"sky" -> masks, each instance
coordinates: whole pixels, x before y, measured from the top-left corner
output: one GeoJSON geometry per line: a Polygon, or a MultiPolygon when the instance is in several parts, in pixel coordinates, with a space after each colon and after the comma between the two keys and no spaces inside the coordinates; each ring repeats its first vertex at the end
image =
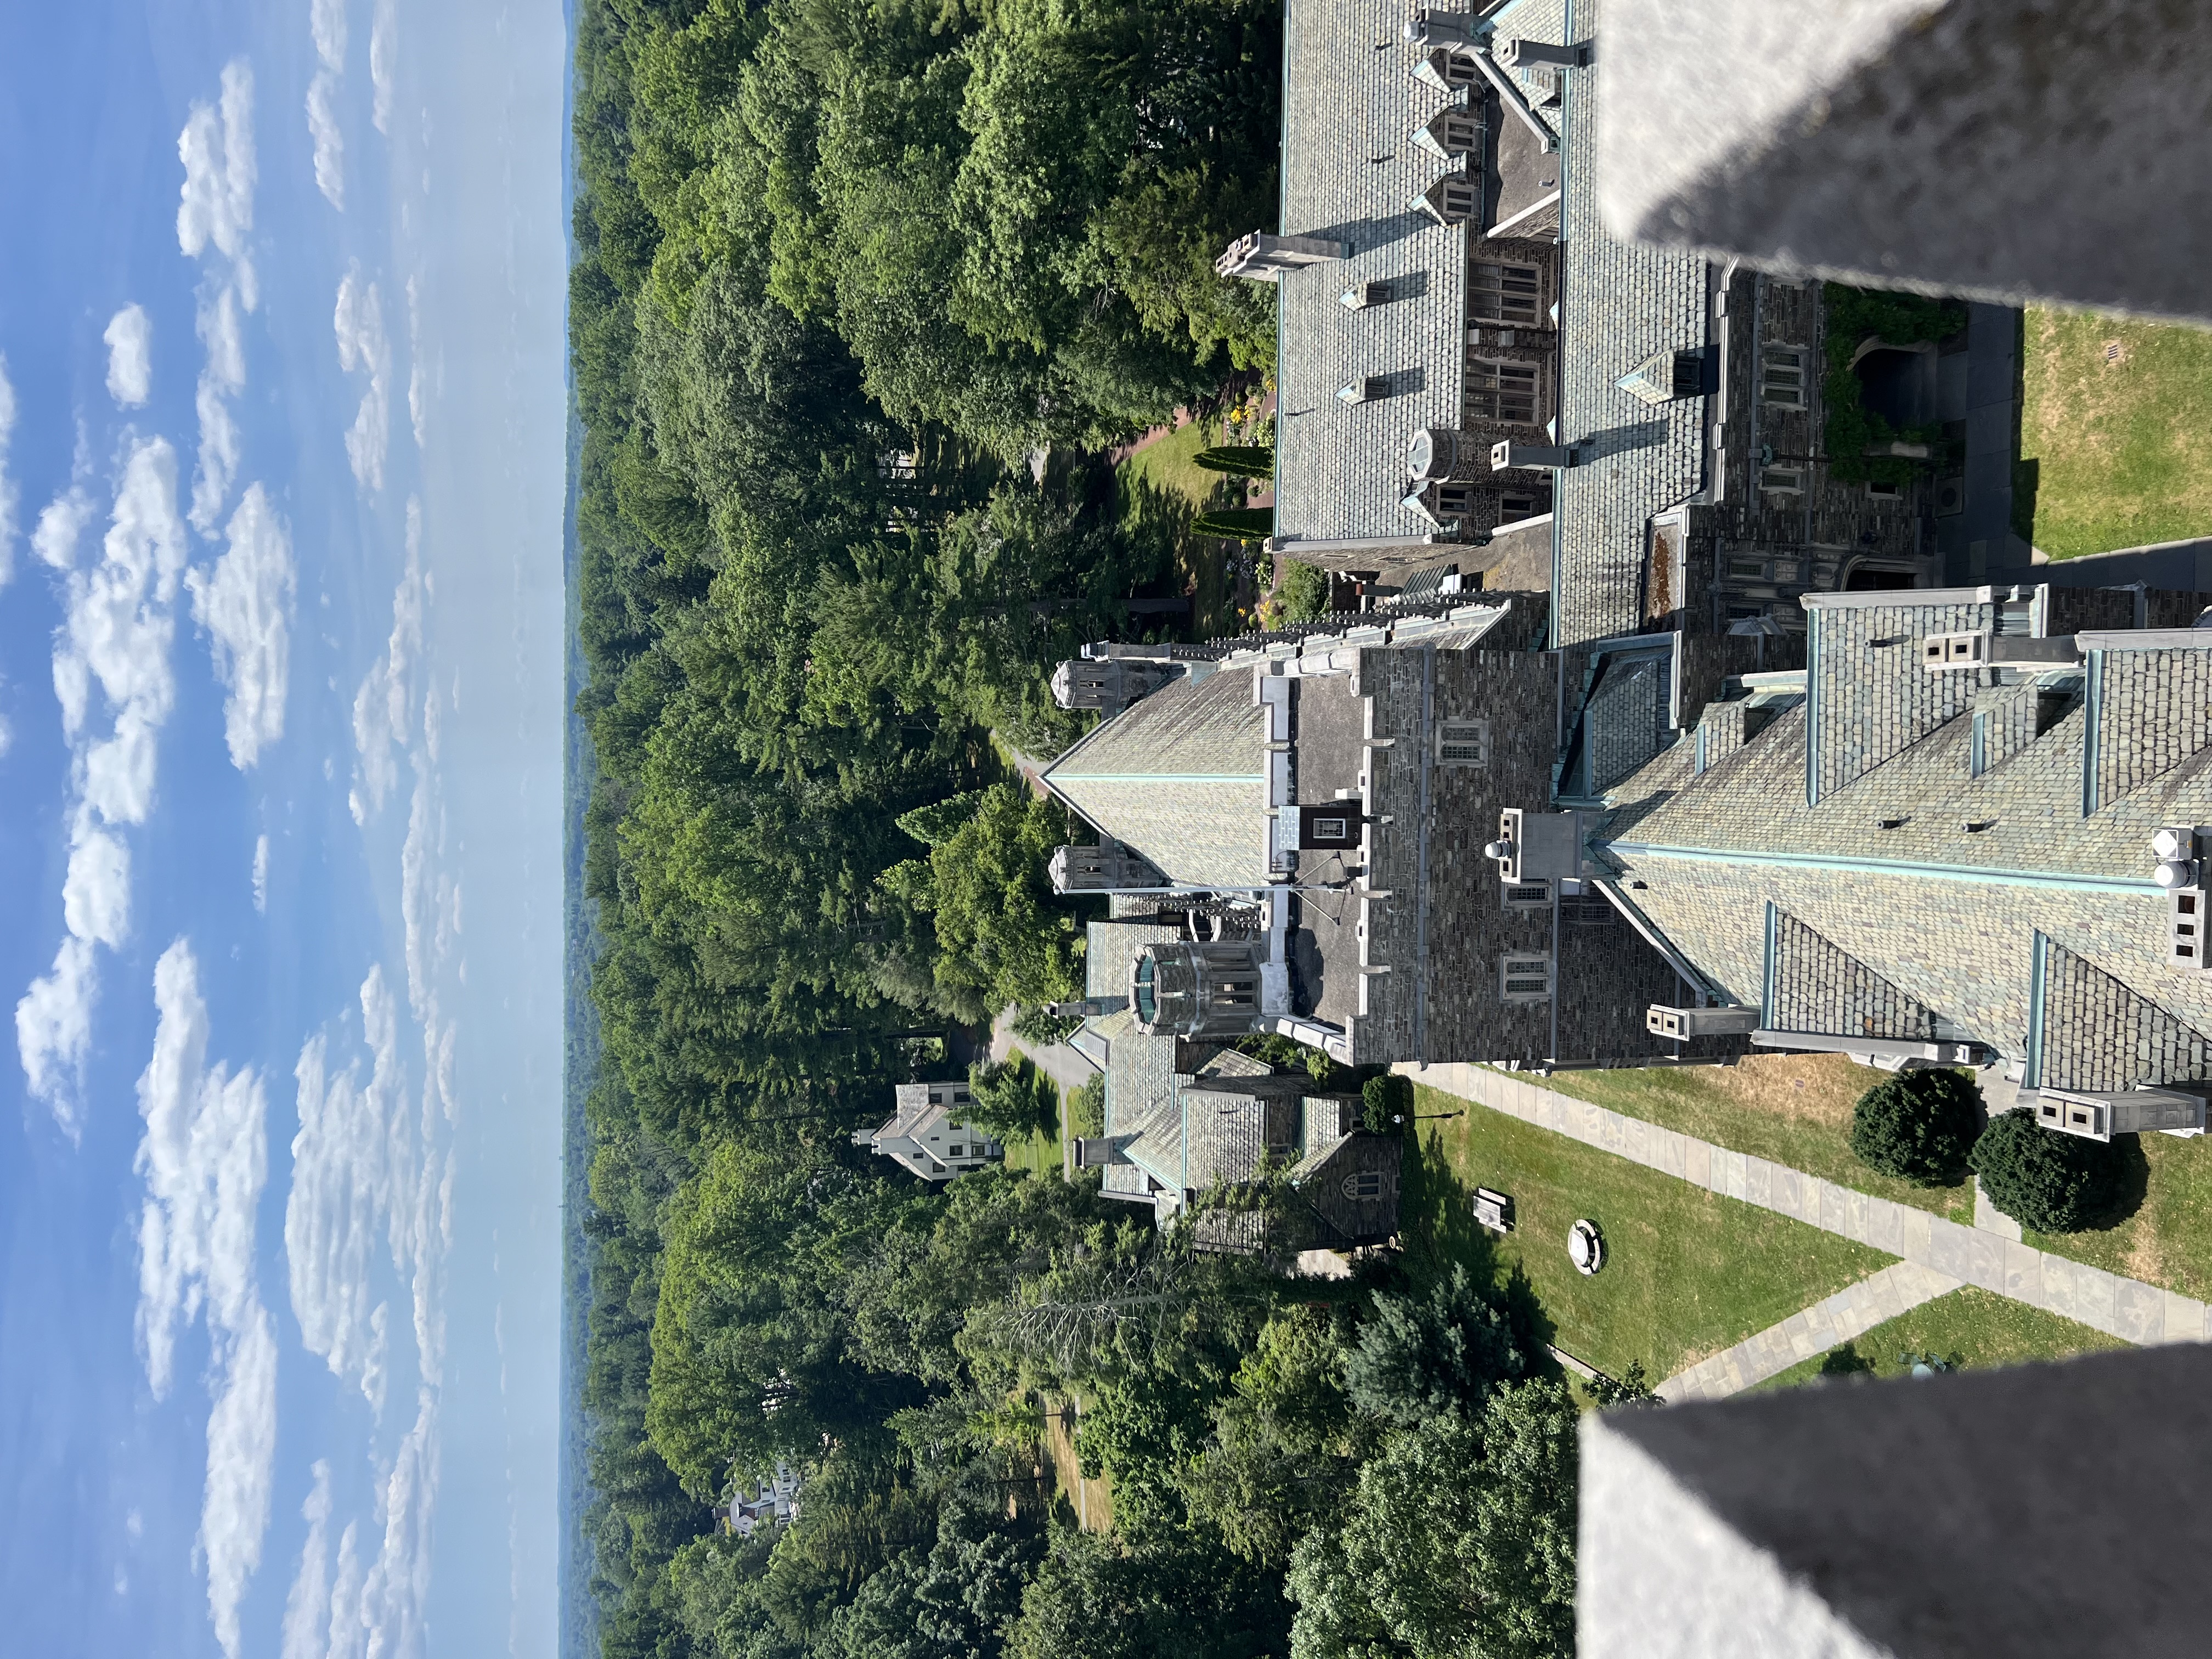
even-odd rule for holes
{"type": "Polygon", "coordinates": [[[551,1652],[556,1618],[559,1227],[564,25],[555,0],[77,0],[0,10],[0,1640],[8,1653],[361,1658],[551,1652]]]}

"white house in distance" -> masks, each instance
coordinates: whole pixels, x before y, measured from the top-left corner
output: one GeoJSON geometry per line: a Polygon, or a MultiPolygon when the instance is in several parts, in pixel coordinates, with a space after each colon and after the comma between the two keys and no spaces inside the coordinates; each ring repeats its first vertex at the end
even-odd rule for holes
{"type": "Polygon", "coordinates": [[[944,1182],[1004,1158],[1004,1146],[979,1131],[964,1126],[952,1115],[972,1102],[969,1086],[964,1081],[905,1084],[896,1086],[896,1115],[876,1131],[854,1131],[853,1142],[894,1159],[913,1173],[930,1182],[944,1182]]]}
{"type": "Polygon", "coordinates": [[[799,1475],[780,1461],[770,1481],[757,1491],[741,1485],[729,1504],[726,1522],[731,1532],[747,1538],[762,1527],[788,1525],[799,1515],[799,1475]]]}

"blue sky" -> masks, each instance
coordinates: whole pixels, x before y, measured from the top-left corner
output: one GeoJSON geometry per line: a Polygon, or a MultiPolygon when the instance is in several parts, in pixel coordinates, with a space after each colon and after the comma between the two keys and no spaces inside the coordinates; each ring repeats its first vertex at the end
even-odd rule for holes
{"type": "Polygon", "coordinates": [[[0,1593],[9,1652],[368,1657],[551,1651],[555,1616],[560,1068],[561,519],[563,456],[561,8],[477,0],[79,0],[0,8],[0,222],[13,227],[0,283],[0,855],[13,877],[0,890],[0,1593]]]}

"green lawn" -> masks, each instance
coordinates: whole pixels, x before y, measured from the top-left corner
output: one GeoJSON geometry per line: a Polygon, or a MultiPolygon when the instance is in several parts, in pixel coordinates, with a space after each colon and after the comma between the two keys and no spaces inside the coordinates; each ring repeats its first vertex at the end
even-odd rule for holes
{"type": "Polygon", "coordinates": [[[1006,1143],[1004,1162],[1008,1167],[1029,1170],[1038,1174],[1059,1177],[1065,1174],[1063,1141],[1066,1133],[1066,1093],[1036,1071],[1033,1063],[1017,1045],[1012,1050],[1009,1061],[1022,1070],[1028,1080],[1045,1083],[1053,1087],[1060,1101],[1058,1133],[1048,1135],[1040,1130],[1032,1131],[1024,1140],[1006,1143]]]}
{"type": "Polygon", "coordinates": [[[1413,1271],[1425,1277],[1454,1260],[1505,1277],[1519,1267],[1552,1326],[1553,1343],[1616,1377],[1638,1361],[1654,1382],[1782,1319],[1889,1264],[1893,1258],[1425,1087],[1416,1091],[1421,1113],[1466,1109],[1460,1118],[1423,1123],[1419,1146],[1409,1145],[1401,1206],[1401,1231],[1413,1271]],[[1610,1257],[1600,1274],[1585,1279],[1574,1270],[1565,1250],[1568,1226],[1583,1216],[1598,1223],[1610,1257]],[[1475,1184],[1505,1192],[1516,1200],[1517,1231],[1499,1240],[1475,1226],[1469,1205],[1475,1184]]]}
{"type": "Polygon", "coordinates": [[[1854,1158],[1847,1144],[1851,1110],[1858,1097],[1884,1073],[1853,1065],[1841,1055],[1776,1055],[1747,1057],[1735,1066],[1561,1072],[1546,1080],[1549,1088],[1644,1121],[1971,1225],[1973,1212],[1972,1186],[1929,1189],[1881,1175],[1854,1158]]]}
{"type": "Polygon", "coordinates": [[[1909,1370],[1899,1356],[1928,1354],[1956,1358],[1966,1368],[1978,1370],[2126,1346],[2125,1343],[2092,1328],[1970,1285],[1933,1300],[1826,1354],[1810,1358],[1758,1386],[1759,1390],[1799,1386],[1820,1376],[1851,1373],[1894,1376],[1909,1370]]]}
{"type": "Polygon", "coordinates": [[[1243,549],[1237,543],[1190,534],[1189,525],[1198,514],[1209,508],[1240,505],[1243,499],[1243,481],[1198,468],[1192,459],[1200,450],[1221,442],[1218,423],[1194,422],[1172,432],[1120,464],[1116,477],[1123,514],[1134,531],[1166,534],[1172,541],[1178,567],[1194,599],[1193,638],[1205,639],[1238,632],[1251,625],[1248,611],[1258,592],[1248,582],[1238,588],[1238,566],[1250,567],[1255,549],[1243,549]]]}
{"type": "Polygon", "coordinates": [[[2212,534],[2212,332],[2185,325],[2129,322],[2096,315],[2032,308],[2026,313],[2022,453],[2037,463],[2033,544],[2056,558],[2212,534]]]}
{"type": "Polygon", "coordinates": [[[2149,1282],[2201,1300],[2212,1300],[2212,1139],[2184,1139],[2157,1133],[2118,1137],[2113,1144],[2125,1160],[2124,1182],[2132,1212],[2112,1226],[2068,1235],[2025,1234],[2026,1242],[2051,1253],[2149,1282]]]}

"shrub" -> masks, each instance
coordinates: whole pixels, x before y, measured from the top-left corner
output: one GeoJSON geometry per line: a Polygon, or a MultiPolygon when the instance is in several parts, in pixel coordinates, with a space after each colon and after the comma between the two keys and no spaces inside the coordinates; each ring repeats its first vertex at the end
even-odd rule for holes
{"type": "Polygon", "coordinates": [[[1964,1072],[1926,1069],[1888,1078],[1865,1091],[1854,1109],[1850,1142],[1853,1153],[1876,1171],[1923,1186],[1954,1185],[1965,1179],[1969,1152],[1984,1122],[1978,1090],[1964,1072]]]}
{"type": "Polygon", "coordinates": [[[1262,540],[1273,532],[1273,514],[1272,508],[1226,507],[1215,509],[1198,516],[1192,527],[1195,534],[1245,541],[1262,540]]]}
{"type": "Polygon", "coordinates": [[[963,1121],[1003,1143],[1020,1141],[1033,1133],[1054,1135],[1058,1130],[1059,1099],[1057,1086],[1024,1058],[1011,1065],[988,1061],[970,1068],[970,1089],[974,1103],[960,1115],[963,1121]]]}
{"type": "Polygon", "coordinates": [[[1413,1105],[1413,1085],[1408,1079],[1387,1073],[1370,1078],[1362,1085],[1363,1119],[1364,1127],[1376,1133],[1393,1133],[1404,1127],[1392,1122],[1394,1115],[1411,1118],[1413,1105]]]}
{"type": "Polygon", "coordinates": [[[1257,478],[1271,478],[1273,475],[1274,457],[1273,450],[1257,446],[1231,446],[1206,448],[1194,455],[1194,465],[1206,471],[1257,478]]]}
{"type": "Polygon", "coordinates": [[[1103,1116],[1105,1093],[1105,1078],[1101,1074],[1093,1077],[1066,1095],[1066,1110],[1069,1133],[1076,1136],[1095,1138],[1104,1133],[1103,1116]]]}
{"type": "Polygon", "coordinates": [[[1969,1162],[1993,1206],[2026,1227],[2049,1233],[2075,1232],[2089,1224],[2111,1199],[2118,1173],[2118,1157],[2112,1146],[2039,1127],[2029,1109],[2017,1108],[1993,1120],[1972,1149],[1969,1162]]]}
{"type": "Polygon", "coordinates": [[[1330,581],[1327,572],[1313,566],[1294,561],[1286,562],[1279,588],[1280,611],[1285,622],[1301,623],[1316,621],[1329,612],[1330,581]]]}

